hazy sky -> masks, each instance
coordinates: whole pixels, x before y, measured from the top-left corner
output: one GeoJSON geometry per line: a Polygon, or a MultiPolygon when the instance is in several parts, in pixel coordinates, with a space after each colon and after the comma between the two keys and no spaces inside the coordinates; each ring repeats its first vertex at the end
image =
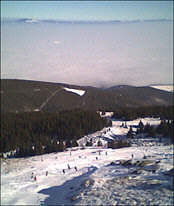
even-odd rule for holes
{"type": "MultiPolygon", "coordinates": [[[[1,78],[10,78],[40,80],[44,81],[61,82],[73,84],[97,86],[111,86],[119,84],[144,85],[159,83],[173,83],[173,21],[163,21],[127,23],[95,23],[91,24],[83,23],[79,24],[75,23],[48,23],[44,22],[32,23],[23,21],[10,23],[6,22],[1,24],[1,78]]],[[[74,1],[66,2],[31,2],[23,1],[13,2],[10,1],[6,2],[1,2],[1,17],[18,18],[49,19],[70,20],[123,20],[152,19],[173,19],[172,6],[172,2],[149,2],[145,1],[141,2],[113,2],[72,2],[74,1]]]]}
{"type": "Polygon", "coordinates": [[[1,2],[1,16],[4,17],[26,18],[47,19],[75,20],[124,20],[147,19],[159,19],[163,18],[168,19],[173,19],[172,7],[173,3],[172,1],[168,1],[164,0],[165,1],[76,1],[64,1],[66,2],[58,1],[5,1],[1,2]]]}

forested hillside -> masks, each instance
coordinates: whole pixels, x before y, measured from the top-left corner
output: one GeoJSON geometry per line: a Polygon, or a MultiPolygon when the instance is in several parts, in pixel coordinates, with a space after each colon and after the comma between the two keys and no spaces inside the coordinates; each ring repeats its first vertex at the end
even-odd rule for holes
{"type": "Polygon", "coordinates": [[[30,112],[35,111],[54,112],[67,110],[78,109],[98,111],[113,111],[120,107],[125,107],[156,106],[156,105],[163,106],[173,105],[173,93],[156,89],[149,87],[145,87],[127,86],[125,85],[108,88],[100,88],[83,86],[55,83],[23,80],[1,79],[1,89],[0,93],[1,97],[1,111],[6,112],[30,112]],[[76,93],[70,92],[65,89],[65,87],[70,89],[83,90],[85,93],[81,96],[76,93]]]}
{"type": "Polygon", "coordinates": [[[17,156],[24,156],[40,154],[52,152],[57,151],[63,151],[67,147],[73,146],[77,146],[76,140],[84,135],[100,130],[104,127],[110,125],[111,123],[109,120],[103,119],[95,112],[89,111],[74,110],[70,111],[66,111],[57,113],[29,112],[22,113],[18,114],[12,113],[1,113],[1,152],[5,152],[17,149],[17,156]]]}
{"type": "Polygon", "coordinates": [[[124,107],[116,108],[118,109],[114,110],[114,113],[112,117],[117,119],[121,119],[126,121],[133,120],[137,118],[152,117],[154,117],[166,120],[173,120],[173,106],[148,106],[146,107],[139,107],[135,108],[131,107],[126,108],[124,107]]]}

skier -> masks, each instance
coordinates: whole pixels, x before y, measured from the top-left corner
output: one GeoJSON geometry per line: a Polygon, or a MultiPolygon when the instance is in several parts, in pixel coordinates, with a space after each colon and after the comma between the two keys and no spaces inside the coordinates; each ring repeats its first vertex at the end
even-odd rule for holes
{"type": "Polygon", "coordinates": [[[31,178],[32,180],[34,176],[34,173],[32,171],[31,178]]]}
{"type": "Polygon", "coordinates": [[[46,177],[48,175],[48,171],[46,171],[46,177]]]}
{"type": "Polygon", "coordinates": [[[68,169],[71,169],[69,163],[68,165],[68,169]]]}
{"type": "Polygon", "coordinates": [[[143,159],[147,159],[146,155],[144,153],[143,159]]]}
{"type": "Polygon", "coordinates": [[[134,156],[132,153],[132,160],[134,156]]]}
{"type": "Polygon", "coordinates": [[[105,153],[106,157],[107,155],[107,150],[105,153]]]}
{"type": "Polygon", "coordinates": [[[36,175],[34,178],[34,181],[37,181],[36,175]]]}
{"type": "Polygon", "coordinates": [[[74,167],[77,172],[77,167],[76,166],[74,167]]]}
{"type": "Polygon", "coordinates": [[[63,174],[65,174],[65,170],[63,168],[62,172],[63,170],[63,174]]]}
{"type": "Polygon", "coordinates": [[[98,160],[98,157],[96,157],[96,160],[98,160]]]}

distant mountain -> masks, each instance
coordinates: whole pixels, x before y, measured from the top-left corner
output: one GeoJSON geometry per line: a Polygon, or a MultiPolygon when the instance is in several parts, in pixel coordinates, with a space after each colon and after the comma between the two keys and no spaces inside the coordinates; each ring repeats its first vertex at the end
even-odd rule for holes
{"type": "Polygon", "coordinates": [[[41,21],[39,20],[27,18],[23,18],[19,19],[15,18],[2,18],[1,21],[3,23],[37,23],[41,21]]]}
{"type": "Polygon", "coordinates": [[[41,19],[23,18],[18,19],[16,18],[3,18],[2,17],[1,22],[14,23],[16,22],[17,23],[21,22],[26,23],[58,23],[69,23],[82,24],[80,23],[87,24],[93,24],[98,23],[96,24],[111,23],[130,23],[147,22],[172,22],[172,20],[170,19],[148,19],[143,20],[139,19],[135,20],[67,20],[49,19],[41,19]]]}
{"type": "Polygon", "coordinates": [[[163,105],[167,106],[173,104],[173,93],[171,92],[164,91],[147,86],[143,87],[138,87],[126,85],[120,85],[112,87],[106,89],[93,87],[72,85],[57,83],[43,82],[37,81],[23,80],[1,79],[1,112],[12,112],[35,111],[48,111],[53,112],[78,108],[92,110],[96,110],[113,111],[119,107],[136,107],[140,106],[163,105]]]}

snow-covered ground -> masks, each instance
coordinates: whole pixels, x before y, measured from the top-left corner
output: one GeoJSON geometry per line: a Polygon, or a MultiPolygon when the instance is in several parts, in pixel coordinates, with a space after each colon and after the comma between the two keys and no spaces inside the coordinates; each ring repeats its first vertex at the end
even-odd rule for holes
{"type": "Polygon", "coordinates": [[[114,112],[105,112],[103,115],[101,111],[98,111],[98,113],[99,113],[101,117],[112,117],[112,116],[114,112]]]}
{"type": "MultiPolygon", "coordinates": [[[[47,154],[43,155],[26,158],[2,159],[1,164],[1,205],[58,205],[62,204],[67,205],[118,205],[122,204],[127,205],[173,205],[173,196],[172,177],[164,173],[173,168],[173,146],[164,142],[160,142],[156,139],[148,138],[132,140],[132,147],[117,149],[99,148],[94,146],[86,148],[80,147],[70,149],[64,152],[47,154]],[[125,166],[122,161],[131,160],[133,165],[125,166]],[[136,166],[146,160],[148,164],[141,168],[136,166]],[[36,175],[36,181],[33,179],[36,175]],[[68,163],[70,167],[68,170],[68,163]]],[[[91,138],[96,141],[103,138],[103,144],[107,138],[124,137],[128,130],[130,125],[134,126],[138,125],[140,119],[127,122],[128,128],[120,127],[122,121],[113,121],[113,126],[102,130],[82,138],[81,142],[91,138]]],[[[144,124],[148,122],[154,125],[158,125],[161,120],[146,118],[142,120],[144,124]]]]}
{"type": "Polygon", "coordinates": [[[151,87],[162,90],[172,92],[174,91],[174,89],[173,85],[152,85],[151,87]]]}
{"type": "Polygon", "coordinates": [[[73,89],[68,88],[64,87],[65,90],[69,92],[72,92],[81,96],[83,96],[84,95],[86,91],[83,90],[73,89]]]}

